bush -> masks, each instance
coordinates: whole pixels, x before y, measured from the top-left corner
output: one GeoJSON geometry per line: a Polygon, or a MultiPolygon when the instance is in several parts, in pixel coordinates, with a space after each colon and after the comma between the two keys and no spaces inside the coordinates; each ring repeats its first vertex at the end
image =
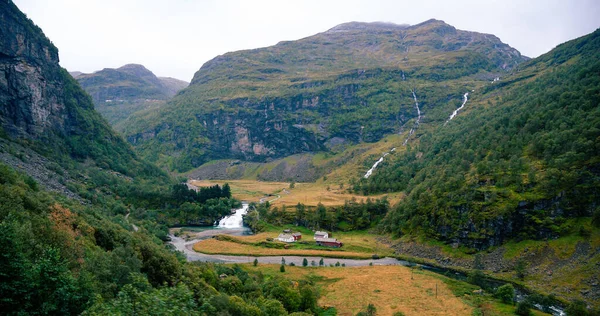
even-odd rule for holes
{"type": "Polygon", "coordinates": [[[597,207],[593,213],[592,216],[592,223],[595,227],[599,227],[600,229],[600,207],[597,207]]]}
{"type": "Polygon", "coordinates": [[[517,307],[514,314],[522,316],[527,316],[531,315],[531,304],[527,301],[522,301],[517,304],[517,307]]]}
{"type": "Polygon", "coordinates": [[[258,265],[258,261],[256,257],[253,262],[253,266],[257,267],[256,266],[258,265]]]}
{"type": "Polygon", "coordinates": [[[285,271],[285,266],[283,263],[280,267],[280,272],[284,273],[285,271]]]}
{"type": "Polygon", "coordinates": [[[307,267],[308,265],[308,260],[305,258],[304,257],[302,264],[303,267],[307,267]]]}
{"type": "Polygon", "coordinates": [[[525,277],[527,273],[527,265],[526,261],[522,258],[519,258],[515,266],[515,271],[517,278],[521,279],[519,280],[524,280],[525,277]]]}
{"type": "Polygon", "coordinates": [[[507,284],[500,286],[496,291],[496,292],[495,296],[500,299],[503,303],[510,304],[514,303],[513,302],[514,297],[515,293],[515,290],[512,284],[507,284]]]}
{"type": "Polygon", "coordinates": [[[580,300],[576,300],[570,304],[566,309],[565,311],[567,315],[572,316],[585,316],[589,315],[587,308],[586,303],[580,300]]]}

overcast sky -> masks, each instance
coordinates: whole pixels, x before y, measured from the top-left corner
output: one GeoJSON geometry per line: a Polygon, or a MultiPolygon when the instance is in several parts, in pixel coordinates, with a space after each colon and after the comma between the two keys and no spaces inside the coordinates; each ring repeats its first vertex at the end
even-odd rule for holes
{"type": "Polygon", "coordinates": [[[414,24],[433,18],[443,20],[459,29],[493,34],[525,55],[535,58],[561,43],[589,33],[600,27],[600,0],[594,0],[465,0],[461,1],[405,0],[275,0],[271,1],[211,0],[14,0],[18,7],[41,28],[59,49],[61,65],[71,71],[91,72],[105,68],[116,68],[128,63],[142,64],[159,76],[167,76],[189,81],[202,64],[218,55],[231,51],[269,46],[283,40],[293,40],[319,33],[344,22],[357,21],[367,22],[378,21],[414,24]]]}

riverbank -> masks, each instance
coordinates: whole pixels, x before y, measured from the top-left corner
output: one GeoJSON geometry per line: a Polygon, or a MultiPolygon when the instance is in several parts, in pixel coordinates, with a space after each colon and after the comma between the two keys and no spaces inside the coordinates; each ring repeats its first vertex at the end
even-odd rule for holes
{"type": "MultiPolygon", "coordinates": [[[[517,243],[510,243],[479,253],[482,271],[495,279],[515,284],[530,291],[546,295],[554,295],[565,305],[574,300],[582,300],[596,308],[600,307],[600,249],[600,236],[593,234],[587,237],[581,237],[575,233],[558,239],[543,241],[524,241],[517,243]],[[518,279],[516,271],[516,265],[519,260],[525,261],[524,279],[518,279]]],[[[382,238],[381,241],[394,249],[396,255],[401,258],[443,268],[466,272],[472,271],[474,267],[475,256],[466,254],[447,245],[419,240],[400,240],[390,241],[382,238]]]]}

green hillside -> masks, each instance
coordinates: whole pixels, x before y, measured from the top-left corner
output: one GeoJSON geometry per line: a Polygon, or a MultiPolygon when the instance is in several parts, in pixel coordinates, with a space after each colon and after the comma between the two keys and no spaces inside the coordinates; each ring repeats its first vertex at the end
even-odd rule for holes
{"type": "Polygon", "coordinates": [[[400,132],[410,127],[417,115],[411,90],[416,89],[428,120],[441,122],[459,105],[464,93],[514,68],[526,58],[494,36],[457,30],[441,21],[431,20],[414,26],[374,23],[349,23],[298,41],[282,42],[272,47],[228,53],[206,63],[195,75],[190,85],[160,110],[135,114],[122,132],[143,156],[171,170],[187,171],[213,159],[236,159],[259,162],[305,152],[330,151],[349,144],[376,141],[389,134],[400,132]]]}
{"type": "Polygon", "coordinates": [[[85,91],[92,97],[96,110],[104,116],[112,126],[118,130],[122,129],[123,122],[134,113],[141,111],[156,109],[164,105],[167,100],[174,96],[177,92],[186,87],[189,83],[172,78],[159,78],[143,66],[135,64],[130,64],[114,69],[108,68],[89,74],[85,74],[78,72],[73,73],[74,77],[85,91]]]}
{"type": "Polygon", "coordinates": [[[91,99],[68,73],[58,65],[58,51],[36,26],[10,1],[2,1],[0,6],[0,71],[3,79],[0,83],[0,137],[0,308],[2,315],[173,315],[201,315],[223,313],[230,315],[269,315],[308,310],[317,313],[316,290],[310,283],[295,287],[279,278],[266,278],[258,273],[249,273],[236,266],[230,267],[207,264],[187,264],[182,256],[166,246],[167,224],[188,224],[176,215],[180,206],[188,210],[185,218],[207,219],[211,222],[229,213],[235,203],[224,189],[213,188],[196,194],[179,185],[171,187],[175,181],[154,166],[137,157],[130,146],[108,126],[106,122],[94,109],[91,99]],[[217,277],[225,273],[230,276],[226,281],[217,277]],[[269,293],[283,293],[287,296],[276,296],[269,293]],[[254,292],[251,296],[244,295],[248,291],[254,292]]]}
{"type": "Polygon", "coordinates": [[[554,238],[568,231],[567,218],[586,216],[600,216],[597,203],[600,191],[599,155],[600,97],[600,31],[561,45],[549,53],[521,65],[519,71],[472,93],[472,101],[459,116],[445,125],[430,128],[404,153],[385,160],[371,178],[357,181],[353,190],[365,193],[404,191],[409,195],[385,220],[384,229],[397,234],[424,233],[431,237],[451,243],[457,243],[480,249],[500,244],[511,238],[522,239],[554,238]]]}

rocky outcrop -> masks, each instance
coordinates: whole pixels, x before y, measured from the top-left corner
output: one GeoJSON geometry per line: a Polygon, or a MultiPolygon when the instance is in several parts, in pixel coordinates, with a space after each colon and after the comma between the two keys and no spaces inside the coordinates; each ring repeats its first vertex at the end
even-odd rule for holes
{"type": "Polygon", "coordinates": [[[58,50],[43,34],[39,29],[20,12],[12,2],[2,1],[0,5],[0,105],[0,123],[5,132],[10,136],[20,138],[39,139],[49,132],[58,133],[68,132],[71,127],[69,122],[70,110],[65,106],[62,92],[63,86],[61,81],[62,71],[58,64],[58,50]]]}
{"type": "MultiPolygon", "coordinates": [[[[257,162],[266,162],[291,155],[330,150],[338,145],[378,141],[384,136],[402,131],[404,124],[417,117],[410,90],[423,91],[423,109],[428,111],[435,107],[442,107],[454,98],[462,99],[466,82],[473,82],[473,77],[481,73],[502,72],[527,59],[492,35],[458,30],[442,21],[431,20],[414,26],[385,23],[346,23],[319,34],[295,41],[286,41],[270,47],[228,53],[206,62],[194,76],[190,84],[156,113],[140,112],[132,116],[123,132],[131,143],[151,160],[165,154],[176,158],[169,161],[169,168],[186,171],[212,159],[238,159],[257,162]]],[[[432,112],[431,118],[439,117],[432,112]]]]}
{"type": "Polygon", "coordinates": [[[53,164],[58,164],[69,171],[62,173],[67,173],[76,169],[70,176],[79,177],[96,166],[110,172],[118,172],[133,176],[143,171],[155,168],[138,159],[125,141],[115,133],[95,110],[91,99],[81,88],[68,72],[60,67],[57,49],[37,26],[36,26],[10,1],[2,0],[0,5],[0,135],[6,142],[5,151],[0,157],[0,161],[24,171],[40,183],[70,196],[72,195],[64,187],[68,177],[60,175],[63,180],[50,179],[55,174],[53,164]],[[22,165],[9,157],[30,157],[22,165]],[[12,153],[10,148],[23,147],[24,153],[12,153]],[[85,161],[85,168],[79,168],[78,162],[85,161]],[[34,150],[40,157],[25,151],[34,150]]]}

